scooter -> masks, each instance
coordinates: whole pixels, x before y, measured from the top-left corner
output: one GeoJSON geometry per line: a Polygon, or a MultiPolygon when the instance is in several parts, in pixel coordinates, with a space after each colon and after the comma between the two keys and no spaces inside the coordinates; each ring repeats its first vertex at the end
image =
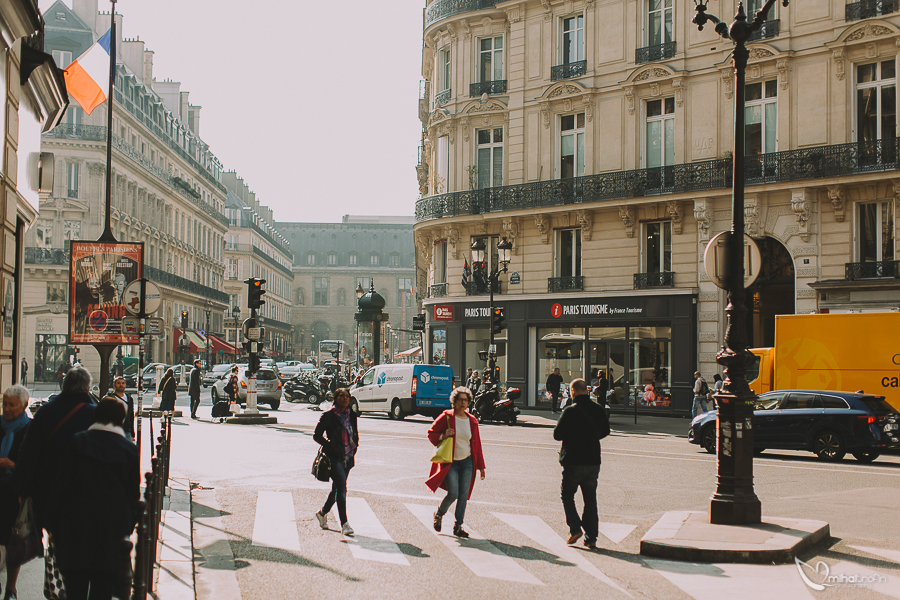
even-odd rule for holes
{"type": "Polygon", "coordinates": [[[315,381],[311,381],[307,379],[303,379],[295,382],[291,385],[290,401],[295,403],[300,402],[308,402],[311,404],[316,405],[320,403],[325,396],[321,393],[321,388],[319,383],[315,381]]]}
{"type": "Polygon", "coordinates": [[[510,425],[515,425],[520,411],[513,402],[520,397],[522,391],[518,388],[508,388],[506,398],[499,398],[497,385],[493,384],[476,395],[474,399],[473,415],[477,418],[479,423],[490,422],[504,422],[510,425]]]}

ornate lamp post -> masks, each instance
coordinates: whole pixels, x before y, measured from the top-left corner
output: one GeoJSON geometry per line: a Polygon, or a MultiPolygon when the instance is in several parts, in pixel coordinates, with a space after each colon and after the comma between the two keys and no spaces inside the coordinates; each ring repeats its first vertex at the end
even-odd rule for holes
{"type": "MultiPolygon", "coordinates": [[[[364,327],[364,332],[371,327],[372,335],[372,356],[373,366],[380,364],[383,353],[382,332],[383,324],[389,322],[389,314],[383,312],[386,302],[384,298],[374,290],[374,280],[370,281],[370,290],[358,299],[358,310],[354,316],[357,323],[357,328],[364,327]]],[[[357,337],[357,344],[359,347],[359,337],[357,337]]]]}
{"type": "MultiPolygon", "coordinates": [[[[496,384],[496,349],[494,335],[494,287],[498,283],[500,274],[507,272],[512,244],[503,236],[497,245],[498,253],[498,264],[492,265],[488,277],[488,284],[490,296],[490,322],[489,329],[490,333],[489,360],[490,381],[496,384]]],[[[485,260],[485,246],[483,238],[476,238],[470,247],[472,252],[473,264],[480,263],[485,260]]]]}
{"type": "Polygon", "coordinates": [[[211,315],[212,303],[210,300],[207,300],[205,313],[206,315],[206,368],[207,370],[211,369],[210,356],[210,319],[211,315]]]}
{"type": "MultiPolygon", "coordinates": [[[[356,354],[355,358],[357,366],[362,367],[366,367],[362,363],[359,354],[360,350],[359,339],[359,321],[357,320],[356,342],[356,346],[355,351],[356,354]]],[[[358,303],[362,296],[366,293],[362,287],[361,283],[358,283],[355,293],[358,303]]]]}
{"type": "MultiPolygon", "coordinates": [[[[733,23],[729,26],[716,17],[706,13],[706,5],[700,0],[695,0],[696,14],[693,21],[701,31],[708,22],[714,23],[716,32],[724,38],[733,40],[735,45],[732,55],[735,71],[734,110],[733,189],[732,207],[733,221],[726,247],[728,305],[725,310],[729,318],[724,345],[717,355],[717,362],[725,367],[725,388],[716,397],[718,402],[717,433],[717,487],[710,504],[710,523],[737,525],[760,523],[761,519],[761,504],[753,488],[753,433],[752,424],[755,396],[749,388],[745,376],[747,368],[753,361],[753,356],[748,350],[744,280],[744,112],[745,74],[749,53],[745,45],[752,32],[761,28],[775,0],[768,0],[749,24],[741,2],[733,23]]],[[[783,6],[788,6],[788,0],[783,0],[783,6]]]]}

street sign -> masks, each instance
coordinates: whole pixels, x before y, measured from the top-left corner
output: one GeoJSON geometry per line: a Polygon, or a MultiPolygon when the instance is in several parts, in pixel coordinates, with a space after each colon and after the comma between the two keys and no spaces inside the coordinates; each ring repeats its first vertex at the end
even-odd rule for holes
{"type": "Polygon", "coordinates": [[[250,328],[259,328],[259,322],[254,318],[248,318],[243,321],[242,326],[242,331],[245,338],[250,339],[248,333],[250,328]]]}
{"type": "MultiPolygon", "coordinates": [[[[140,310],[140,302],[141,280],[138,279],[131,282],[125,287],[123,295],[125,308],[131,315],[138,315],[140,310]]],[[[144,310],[145,314],[153,314],[161,307],[161,296],[159,288],[153,283],[149,281],[145,281],[144,310]]]]}
{"type": "Polygon", "coordinates": [[[509,282],[512,285],[517,285],[521,283],[521,277],[519,272],[514,272],[510,275],[509,282]]]}
{"type": "MultiPolygon", "coordinates": [[[[722,289],[728,289],[726,277],[728,268],[728,262],[726,258],[726,245],[731,232],[726,230],[711,239],[704,253],[704,268],[710,280],[718,287],[722,289]]],[[[745,288],[751,285],[757,278],[761,270],[761,253],[754,240],[748,234],[743,234],[744,247],[743,284],[745,288]]]]}
{"type": "Polygon", "coordinates": [[[145,332],[150,335],[157,336],[164,335],[164,319],[157,317],[146,319],[146,327],[145,332]]]}
{"type": "Polygon", "coordinates": [[[124,317],[121,322],[122,332],[123,335],[139,335],[139,322],[138,318],[134,317],[124,317]]]}
{"type": "Polygon", "coordinates": [[[261,335],[261,329],[263,328],[257,327],[249,327],[245,335],[248,339],[252,341],[256,341],[260,339],[261,335]]]}

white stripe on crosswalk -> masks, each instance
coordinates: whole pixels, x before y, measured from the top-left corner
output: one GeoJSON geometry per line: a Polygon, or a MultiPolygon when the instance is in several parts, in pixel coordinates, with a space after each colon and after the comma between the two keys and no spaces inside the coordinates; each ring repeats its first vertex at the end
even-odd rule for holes
{"type": "Polygon", "coordinates": [[[850,546],[851,548],[875,555],[900,564],[900,551],[872,547],[856,546],[850,546]]]}
{"type": "Polygon", "coordinates": [[[596,568],[580,551],[568,546],[562,538],[545,522],[539,517],[528,515],[522,515],[499,513],[491,513],[496,517],[543,546],[561,558],[569,561],[588,574],[633,598],[630,593],[621,587],[613,580],[596,568]]]}
{"type": "Polygon", "coordinates": [[[855,590],[859,584],[876,592],[900,599],[900,579],[884,570],[876,570],[854,563],[842,562],[829,567],[828,572],[832,586],[839,589],[843,587],[849,590],[855,590]]]}
{"type": "MultiPolygon", "coordinates": [[[[470,535],[469,539],[462,540],[446,533],[441,534],[434,532],[437,538],[462,562],[477,576],[489,578],[544,586],[544,584],[515,561],[467,525],[466,529],[470,535]]],[[[433,514],[436,507],[419,504],[404,504],[408,509],[420,520],[427,529],[433,532],[433,514]]],[[[447,514],[448,520],[452,520],[452,514],[447,514]]],[[[451,528],[448,523],[446,527],[451,528]]]]}
{"type": "Polygon", "coordinates": [[[347,544],[354,558],[359,559],[409,566],[409,562],[377,517],[364,498],[348,497],[346,501],[348,518],[355,533],[352,537],[344,537],[342,541],[347,544]]]}
{"type": "Polygon", "coordinates": [[[292,493],[288,492],[260,491],[258,495],[252,541],[253,546],[273,548],[300,552],[300,543],[293,503],[292,493]]]}
{"type": "Polygon", "coordinates": [[[600,522],[599,525],[599,533],[606,537],[617,544],[621,543],[629,535],[636,529],[636,525],[624,524],[620,523],[600,522]]]}
{"type": "Polygon", "coordinates": [[[770,565],[726,564],[708,564],[650,559],[644,558],[643,561],[666,579],[696,600],[720,600],[725,597],[734,600],[756,600],[760,598],[788,598],[795,600],[814,598],[809,589],[802,581],[794,564],[776,566],[770,565]]]}

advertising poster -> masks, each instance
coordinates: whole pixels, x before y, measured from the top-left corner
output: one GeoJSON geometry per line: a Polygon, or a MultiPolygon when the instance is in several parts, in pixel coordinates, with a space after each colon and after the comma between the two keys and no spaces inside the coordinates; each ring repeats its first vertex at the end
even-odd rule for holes
{"type": "Polygon", "coordinates": [[[122,318],[129,316],[123,303],[125,287],[131,282],[141,277],[143,243],[117,243],[73,241],[71,245],[71,284],[69,324],[70,344],[138,344],[138,336],[124,336],[121,331],[122,318]]]}

